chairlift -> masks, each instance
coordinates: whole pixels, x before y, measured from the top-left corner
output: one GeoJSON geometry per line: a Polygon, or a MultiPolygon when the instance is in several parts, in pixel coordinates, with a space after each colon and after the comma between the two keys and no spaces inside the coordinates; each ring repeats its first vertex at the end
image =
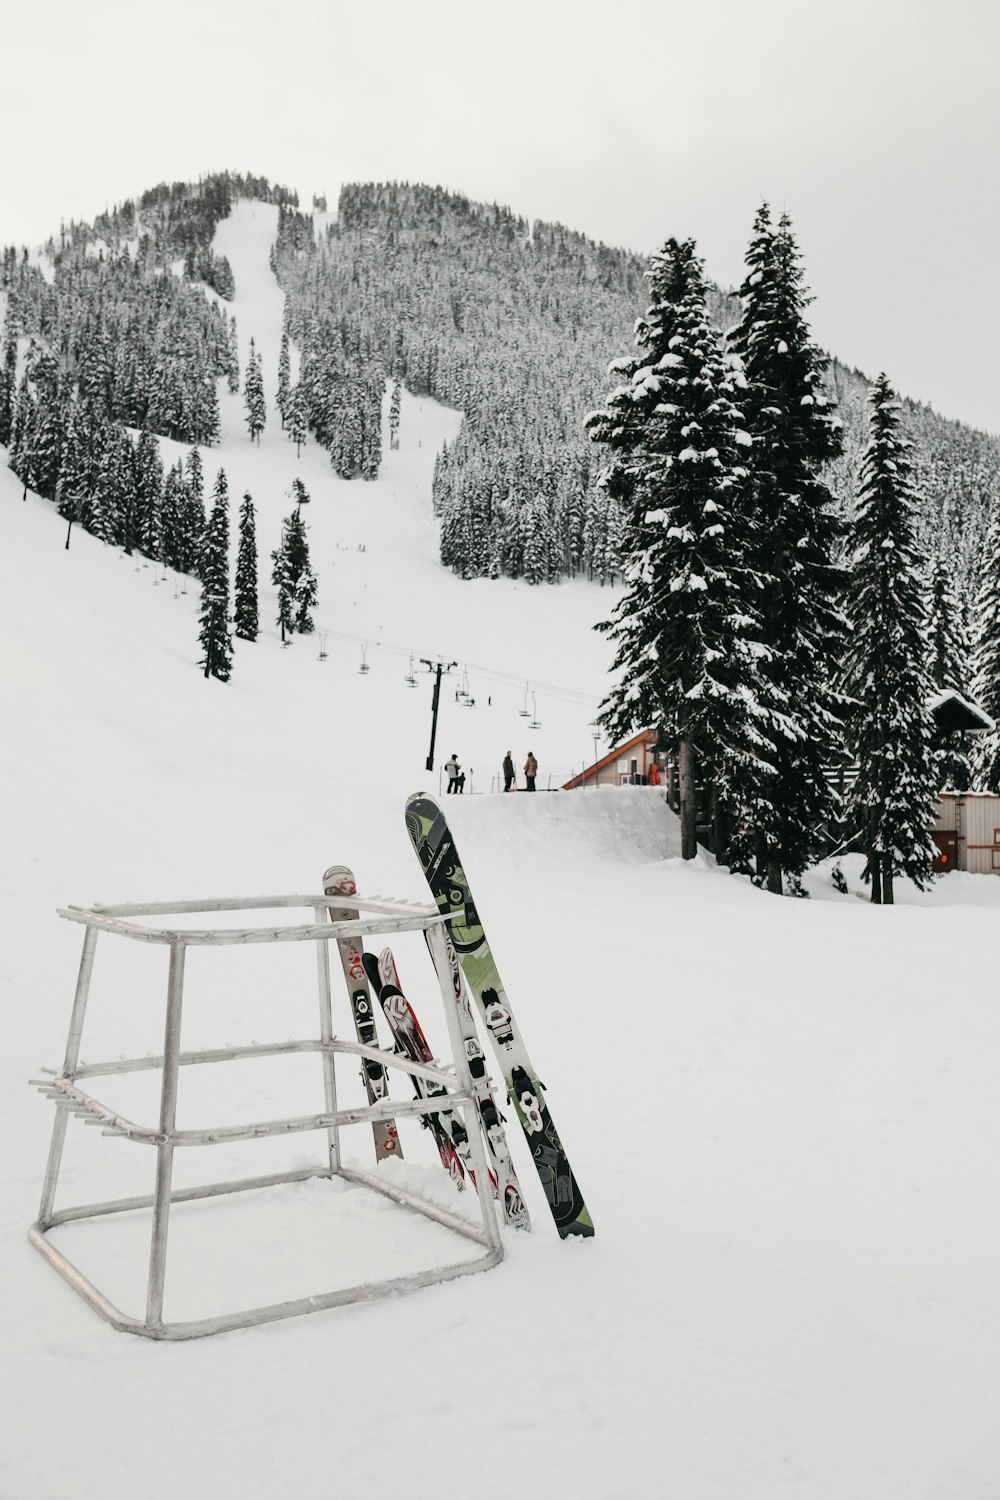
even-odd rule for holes
{"type": "Polygon", "coordinates": [[[541,723],[538,719],[535,703],[535,695],[532,691],[532,714],[529,728],[533,730],[537,730],[541,728],[541,723]]]}
{"type": "Polygon", "coordinates": [[[363,675],[368,673],[370,669],[369,665],[367,662],[367,643],[365,643],[362,648],[362,657],[358,672],[363,675]]]}
{"type": "Polygon", "coordinates": [[[405,684],[412,689],[418,686],[414,671],[414,659],[411,653],[409,660],[409,664],[408,671],[404,678],[405,684]]]}
{"type": "Polygon", "coordinates": [[[522,709],[519,712],[520,717],[531,718],[531,712],[528,708],[529,686],[526,684],[522,709]]]}
{"type": "Polygon", "coordinates": [[[319,645],[318,660],[323,661],[327,659],[328,653],[326,648],[327,632],[319,632],[319,645]]]}

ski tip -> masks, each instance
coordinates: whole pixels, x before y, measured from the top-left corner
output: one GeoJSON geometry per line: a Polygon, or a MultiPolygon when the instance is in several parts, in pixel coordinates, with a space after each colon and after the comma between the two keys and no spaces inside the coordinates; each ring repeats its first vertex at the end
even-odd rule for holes
{"type": "Polygon", "coordinates": [[[334,865],[327,868],[323,876],[324,893],[331,889],[343,889],[343,882],[349,881],[352,889],[343,893],[354,894],[354,874],[348,867],[341,865],[334,865]]]}

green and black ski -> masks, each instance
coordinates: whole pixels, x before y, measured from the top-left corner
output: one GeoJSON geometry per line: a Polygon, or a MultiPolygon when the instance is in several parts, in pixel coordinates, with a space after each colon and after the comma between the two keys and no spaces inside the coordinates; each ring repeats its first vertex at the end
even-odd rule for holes
{"type": "Polygon", "coordinates": [[[529,1058],[507,1000],[471,894],[470,887],[444,814],[433,799],[419,792],[406,801],[406,827],[440,912],[451,915],[450,933],[464,975],[488,1031],[560,1236],[593,1236],[594,1225],[549,1112],[541,1083],[529,1058]]]}

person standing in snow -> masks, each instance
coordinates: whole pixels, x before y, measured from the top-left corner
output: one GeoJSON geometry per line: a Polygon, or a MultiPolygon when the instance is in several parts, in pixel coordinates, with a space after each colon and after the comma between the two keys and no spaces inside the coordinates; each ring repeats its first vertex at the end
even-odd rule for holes
{"type": "Polygon", "coordinates": [[[503,762],[502,768],[504,780],[504,792],[511,792],[515,779],[515,772],[511,752],[508,750],[505,755],[503,762]]]}
{"type": "Polygon", "coordinates": [[[527,757],[524,767],[524,772],[526,779],[526,790],[533,793],[536,790],[535,783],[535,778],[537,774],[537,761],[532,752],[529,751],[527,757]]]}
{"type": "Polygon", "coordinates": [[[648,785],[656,787],[660,786],[661,782],[660,771],[655,760],[650,763],[647,774],[647,781],[648,785]]]}
{"type": "Polygon", "coordinates": [[[451,794],[456,791],[460,768],[456,755],[453,753],[450,759],[445,763],[444,770],[448,778],[447,793],[451,794]]]}

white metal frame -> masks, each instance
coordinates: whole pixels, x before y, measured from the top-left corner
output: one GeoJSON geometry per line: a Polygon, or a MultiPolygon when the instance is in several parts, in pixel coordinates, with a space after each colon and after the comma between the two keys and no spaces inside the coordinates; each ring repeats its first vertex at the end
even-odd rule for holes
{"type": "Polygon", "coordinates": [[[29,1239],[71,1286],[115,1328],[155,1339],[186,1339],[280,1319],[400,1292],[493,1267],[504,1257],[475,1106],[474,1084],[459,1028],[441,916],[435,907],[338,893],[334,896],[292,895],[62,909],[59,915],[86,928],[62,1071],[31,1082],[55,1102],[56,1112],[38,1219],[29,1230],[29,1239]],[[163,1308],[170,1211],[172,1204],[333,1175],[366,1185],[485,1247],[481,1257],[349,1288],[192,1321],[164,1323],[163,1308]],[[461,1107],[472,1152],[482,1227],[417,1197],[377,1173],[343,1165],[339,1132],[344,1125],[437,1112],[442,1106],[441,1096],[340,1109],[337,1098],[336,1058],[344,1054],[373,1059],[445,1088],[450,1108],[461,1107]],[[187,947],[312,941],[316,946],[319,1000],[319,1037],[185,1053],[180,1046],[185,960],[187,947]],[[332,1021],[329,944],[339,938],[378,935],[425,930],[443,1001],[455,1071],[418,1064],[399,1055],[335,1036],[332,1021]],[[104,932],[170,948],[163,1055],[81,1065],[81,1042],[98,937],[104,932]],[[199,1130],[176,1129],[179,1072],[182,1066],[310,1051],[321,1055],[326,1108],[310,1115],[199,1130]],[[146,1308],[143,1319],[121,1312],[45,1237],[52,1228],[75,1220],[146,1208],[153,1210],[146,1308]],[[109,1134],[154,1147],[157,1155],[154,1193],[56,1210],[54,1202],[70,1112],[109,1134]],[[172,1189],[173,1156],[175,1149],[314,1130],[327,1131],[328,1160],[326,1165],[183,1189],[172,1189]],[[125,1119],[78,1086],[80,1078],[161,1069],[160,1118],[154,1127],[125,1119]],[[198,930],[139,924],[135,918],[299,907],[313,909],[315,924],[198,930]],[[356,908],[356,921],[328,921],[330,906],[356,908]]]}

